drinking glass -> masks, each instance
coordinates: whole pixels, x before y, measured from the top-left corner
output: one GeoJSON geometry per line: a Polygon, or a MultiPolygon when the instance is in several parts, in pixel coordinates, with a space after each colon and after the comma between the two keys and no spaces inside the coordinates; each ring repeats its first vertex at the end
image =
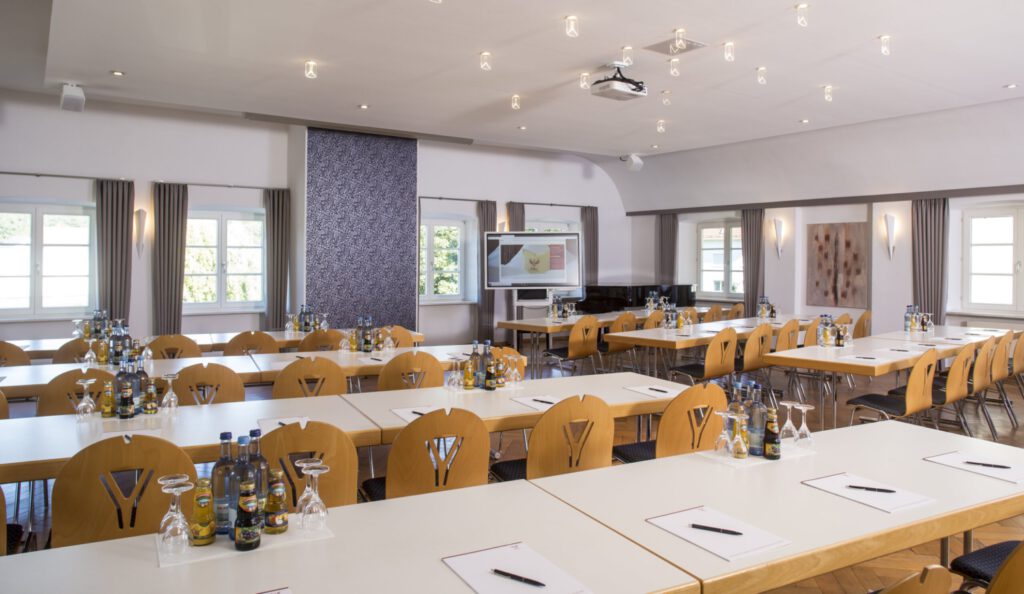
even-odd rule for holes
{"type": "Polygon", "coordinates": [[[318,484],[319,476],[330,471],[328,466],[320,464],[316,465],[303,467],[303,472],[307,477],[308,485],[311,485],[311,494],[306,504],[301,510],[299,516],[299,524],[302,529],[312,532],[326,530],[328,510],[325,504],[318,494],[318,484]]]}
{"type": "Polygon", "coordinates": [[[392,331],[390,327],[383,328],[384,339],[382,342],[382,350],[385,352],[393,352],[396,347],[395,342],[392,336],[392,331]]]}
{"type": "Polygon", "coordinates": [[[84,320],[80,319],[73,320],[74,329],[72,333],[72,338],[81,338],[83,335],[83,321],[84,320]]]}
{"type": "MultiPolygon", "coordinates": [[[[161,488],[176,484],[189,482],[190,477],[186,474],[170,474],[159,477],[157,481],[161,488]]],[[[161,520],[160,531],[162,532],[167,524],[172,520],[175,514],[180,513],[180,500],[172,497],[172,502],[170,507],[161,520]]]]}
{"type": "Polygon", "coordinates": [[[749,452],[749,446],[743,434],[742,428],[745,421],[749,419],[748,415],[744,413],[731,413],[733,420],[733,425],[732,438],[729,451],[732,456],[738,458],[746,458],[749,452]]]}
{"type": "Polygon", "coordinates": [[[83,396],[76,406],[76,414],[78,421],[86,420],[95,412],[96,406],[95,401],[91,398],[90,391],[90,386],[96,381],[94,378],[78,379],[75,383],[82,387],[83,396]]]}
{"type": "Polygon", "coordinates": [[[95,341],[95,339],[90,338],[86,340],[89,347],[88,351],[83,358],[83,364],[87,367],[95,367],[97,364],[97,357],[95,352],[93,349],[93,344],[95,341]]]}
{"type": "Polygon", "coordinates": [[[812,445],[811,431],[809,428],[807,421],[807,411],[814,410],[815,406],[807,403],[799,403],[794,406],[801,411],[801,425],[798,431],[795,442],[799,444],[799,445],[808,446],[812,445]]]}
{"type": "Polygon", "coordinates": [[[300,324],[299,321],[299,314],[295,313],[291,313],[293,314],[289,314],[290,322],[290,329],[298,333],[300,324]]]}
{"type": "Polygon", "coordinates": [[[729,432],[730,422],[732,419],[732,413],[726,410],[717,410],[713,413],[723,418],[722,419],[722,432],[718,437],[715,444],[715,452],[718,453],[723,452],[728,453],[730,448],[731,441],[729,432]]]}
{"type": "Polygon", "coordinates": [[[149,336],[144,338],[142,342],[144,346],[144,348],[141,354],[143,366],[147,366],[151,364],[154,358],[154,354],[152,349],[151,349],[150,345],[155,338],[154,336],[149,336]]]}
{"type": "MultiPolygon", "coordinates": [[[[297,501],[295,508],[296,514],[301,514],[303,509],[310,501],[313,493],[309,478],[307,476],[305,488],[303,492],[297,501]]],[[[318,458],[307,458],[297,460],[294,465],[305,475],[305,467],[322,466],[322,460],[318,458]]]]}
{"type": "Polygon", "coordinates": [[[167,391],[163,396],[160,403],[160,408],[164,413],[173,414],[176,410],[179,403],[178,398],[173,389],[173,381],[177,379],[178,374],[164,374],[162,377],[167,383],[167,391]]]}
{"type": "Polygon", "coordinates": [[[506,379],[506,385],[514,389],[519,389],[524,378],[522,373],[520,370],[520,365],[521,359],[517,356],[509,356],[509,361],[507,366],[506,379]]]}
{"type": "Polygon", "coordinates": [[[783,400],[778,403],[786,409],[786,421],[780,433],[780,441],[785,442],[788,438],[793,444],[799,439],[798,432],[792,420],[791,415],[792,408],[799,405],[799,402],[790,400],[783,400]]]}
{"type": "Polygon", "coordinates": [[[325,330],[329,329],[328,317],[328,313],[320,313],[319,316],[319,329],[325,330]]]}
{"type": "Polygon", "coordinates": [[[190,540],[190,528],[188,522],[180,508],[180,495],[192,489],[194,485],[188,482],[188,475],[169,475],[157,480],[161,481],[175,477],[185,476],[185,482],[172,482],[162,485],[162,491],[172,495],[171,507],[161,525],[159,536],[160,549],[163,554],[172,556],[183,554],[188,547],[190,540]]]}
{"type": "Polygon", "coordinates": [[[452,361],[452,366],[447,375],[445,385],[450,392],[455,392],[461,389],[463,373],[462,368],[462,361],[458,360],[452,361]]]}

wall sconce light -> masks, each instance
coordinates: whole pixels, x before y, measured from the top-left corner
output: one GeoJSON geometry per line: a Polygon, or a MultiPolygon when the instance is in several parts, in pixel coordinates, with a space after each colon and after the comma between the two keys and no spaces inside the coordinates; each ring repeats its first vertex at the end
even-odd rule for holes
{"type": "Polygon", "coordinates": [[[143,209],[138,209],[134,211],[136,239],[135,239],[137,252],[140,257],[143,251],[146,231],[147,211],[143,209]]]}
{"type": "Polygon", "coordinates": [[[784,221],[780,218],[774,218],[773,221],[775,232],[775,244],[778,258],[781,259],[782,249],[782,245],[784,234],[784,221]]]}
{"type": "Polygon", "coordinates": [[[895,233],[896,231],[896,223],[894,215],[890,214],[886,214],[884,217],[886,232],[886,237],[889,257],[890,261],[893,259],[896,241],[895,233]]]}

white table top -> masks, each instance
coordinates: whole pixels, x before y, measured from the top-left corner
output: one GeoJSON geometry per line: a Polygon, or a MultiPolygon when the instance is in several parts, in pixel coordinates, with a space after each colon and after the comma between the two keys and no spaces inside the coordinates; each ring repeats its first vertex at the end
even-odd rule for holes
{"type": "Polygon", "coordinates": [[[801,368],[876,377],[900,370],[912,367],[927,349],[935,349],[940,359],[954,356],[967,343],[950,343],[937,340],[923,344],[901,339],[871,336],[855,340],[852,346],[840,347],[822,347],[817,345],[766,354],[764,360],[772,365],[795,368],[801,368]]]}
{"type": "MultiPolygon", "coordinates": [[[[587,314],[581,312],[569,318],[555,319],[545,317],[516,320],[502,320],[497,322],[496,327],[528,332],[547,333],[554,333],[569,332],[580,318],[587,314]]],[[[610,326],[624,311],[593,314],[598,320],[600,326],[610,326]]],[[[643,321],[648,317],[645,309],[628,310],[635,315],[637,320],[643,321]]]]}
{"type": "Polygon", "coordinates": [[[814,433],[815,455],[787,459],[784,447],[781,461],[740,469],[694,454],[540,479],[532,482],[633,541],[702,580],[705,592],[760,592],[1024,512],[1024,485],[1017,485],[922,460],[926,457],[957,450],[973,454],[981,460],[1024,466],[1023,449],[892,421],[814,433]],[[646,519],[698,506],[707,505],[790,541],[790,545],[728,562],[649,523],[646,519]],[[800,482],[841,472],[848,472],[935,498],[931,503],[891,514],[806,486],[800,482]]]}
{"type": "Polygon", "coordinates": [[[444,369],[451,368],[453,360],[450,356],[457,356],[465,360],[464,353],[470,353],[472,345],[464,344],[462,345],[441,345],[399,348],[390,353],[379,352],[367,353],[342,350],[295,353],[257,354],[252,355],[252,360],[261,372],[261,379],[265,382],[272,382],[281,370],[301,357],[317,357],[331,360],[343,368],[348,375],[378,375],[386,363],[392,358],[402,353],[412,351],[424,352],[436,357],[444,369]]]}
{"type": "Polygon", "coordinates": [[[37,591],[80,591],[133,594],[142,588],[150,594],[198,591],[257,593],[288,586],[294,594],[321,592],[473,592],[444,562],[441,558],[522,541],[595,592],[617,593],[667,591],[699,593],[699,585],[693,578],[541,491],[526,481],[511,482],[330,509],[328,522],[335,537],[273,549],[240,553],[216,560],[162,568],[156,566],[155,538],[150,535],[0,558],[0,592],[23,591],[28,583],[37,591]],[[118,567],[115,579],[110,572],[118,567]]]}
{"type": "Polygon", "coordinates": [[[472,412],[483,419],[491,432],[532,427],[543,413],[511,399],[529,396],[542,396],[595,395],[607,402],[618,417],[659,412],[664,410],[670,400],[688,386],[630,372],[584,376],[575,376],[522,381],[517,388],[508,387],[494,391],[476,390],[449,391],[445,387],[350,394],[343,397],[382,429],[382,441],[388,444],[407,423],[392,410],[424,406],[462,408],[472,412]],[[657,399],[626,389],[626,387],[649,385],[660,386],[667,390],[665,397],[657,399]]]}
{"type": "Polygon", "coordinates": [[[689,335],[683,335],[682,328],[655,328],[605,334],[604,341],[611,343],[621,343],[659,348],[676,349],[683,349],[706,345],[721,331],[726,328],[734,328],[739,338],[747,338],[761,323],[770,323],[774,334],[778,334],[784,324],[792,319],[796,319],[801,329],[806,328],[812,319],[793,315],[779,315],[776,319],[764,320],[756,318],[749,318],[694,324],[689,335]]]}
{"type": "MultiPolygon", "coordinates": [[[[997,341],[1009,331],[1008,329],[981,328],[954,326],[936,326],[933,331],[927,333],[917,332],[910,333],[899,331],[884,333],[872,337],[917,342],[942,342],[951,339],[963,339],[950,341],[950,342],[962,344],[967,343],[981,343],[994,336],[997,341]]],[[[1015,334],[1019,335],[1020,331],[1016,329],[1015,334]]]]}
{"type": "Polygon", "coordinates": [[[216,404],[205,406],[181,406],[174,417],[140,415],[131,420],[101,419],[98,414],[88,423],[77,422],[75,415],[64,415],[0,420],[0,483],[54,477],[64,462],[85,447],[116,432],[133,431],[159,431],[159,436],[181,446],[197,463],[216,460],[219,450],[219,432],[230,431],[237,437],[258,426],[258,420],[303,417],[332,424],[347,432],[357,446],[380,444],[380,429],[342,398],[330,397],[279,399],[216,404]]]}

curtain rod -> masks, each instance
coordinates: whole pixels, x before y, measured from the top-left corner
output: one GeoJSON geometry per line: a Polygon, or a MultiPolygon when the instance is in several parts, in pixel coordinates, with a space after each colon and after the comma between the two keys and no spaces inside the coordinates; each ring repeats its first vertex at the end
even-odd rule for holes
{"type": "Polygon", "coordinates": [[[30,172],[0,171],[0,175],[15,175],[19,176],[42,177],[58,178],[73,179],[94,180],[99,178],[92,176],[76,175],[66,174],[53,174],[30,172]]]}
{"type": "Polygon", "coordinates": [[[480,202],[484,200],[473,199],[457,198],[434,196],[419,196],[419,200],[426,199],[434,200],[451,201],[474,202],[480,202]]]}
{"type": "MultiPolygon", "coordinates": [[[[507,201],[510,202],[515,202],[519,204],[538,206],[559,207],[582,208],[582,205],[563,204],[545,203],[529,202],[507,201]]],[[[455,198],[435,196],[420,196],[419,199],[443,200],[473,202],[480,202],[486,200],[476,199],[455,198]]]]}
{"type": "Polygon", "coordinates": [[[231,184],[198,183],[194,182],[170,182],[158,181],[154,183],[172,183],[189,186],[221,188],[236,189],[251,189],[255,190],[274,189],[278,189],[264,186],[239,185],[231,184]]]}

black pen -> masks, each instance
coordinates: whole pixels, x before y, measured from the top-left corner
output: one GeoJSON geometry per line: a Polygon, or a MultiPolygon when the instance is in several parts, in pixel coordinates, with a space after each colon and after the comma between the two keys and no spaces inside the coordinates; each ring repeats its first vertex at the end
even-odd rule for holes
{"type": "Polygon", "coordinates": [[[699,524],[690,524],[691,528],[723,534],[740,536],[744,533],[733,530],[711,526],[699,524]]]}
{"type": "Polygon", "coordinates": [[[648,387],[649,390],[661,393],[669,393],[665,390],[663,390],[658,388],[652,387],[648,387]]]}
{"type": "Polygon", "coordinates": [[[422,412],[413,410],[412,413],[413,414],[417,416],[422,416],[425,414],[422,412]]]}
{"type": "Polygon", "coordinates": [[[285,427],[286,425],[287,424],[282,421],[278,421],[278,425],[282,427],[285,427]]]}
{"type": "Polygon", "coordinates": [[[974,461],[964,461],[965,464],[986,467],[990,468],[1005,469],[1011,469],[1011,467],[1004,465],[980,462],[974,461]]]}
{"type": "Polygon", "coordinates": [[[910,351],[906,349],[902,349],[892,348],[891,351],[898,352],[908,352],[910,351]]]}
{"type": "Polygon", "coordinates": [[[491,571],[497,575],[503,577],[529,585],[537,587],[545,587],[546,585],[542,582],[495,568],[491,571]]]}
{"type": "Polygon", "coordinates": [[[857,356],[858,359],[875,360],[875,357],[865,356],[857,356]]]}
{"type": "Polygon", "coordinates": [[[936,344],[928,343],[920,343],[921,346],[925,346],[932,347],[938,346],[936,344]]]}
{"type": "Polygon", "coordinates": [[[299,359],[303,359],[306,357],[300,356],[297,355],[296,358],[299,359]]]}
{"type": "Polygon", "coordinates": [[[375,361],[382,362],[383,360],[378,358],[372,357],[370,357],[370,359],[375,361]]]}
{"type": "Polygon", "coordinates": [[[532,398],[533,401],[545,404],[551,405],[555,404],[553,402],[541,399],[536,398],[532,398]]]}
{"type": "Polygon", "coordinates": [[[891,489],[883,488],[872,487],[857,485],[847,485],[847,488],[856,489],[873,492],[884,493],[896,493],[896,491],[891,489]]]}

